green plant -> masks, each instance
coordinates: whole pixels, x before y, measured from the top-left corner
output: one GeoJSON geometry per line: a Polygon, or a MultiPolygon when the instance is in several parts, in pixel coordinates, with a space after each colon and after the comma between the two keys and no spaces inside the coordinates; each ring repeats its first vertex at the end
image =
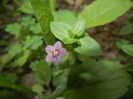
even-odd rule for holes
{"type": "MultiPolygon", "coordinates": [[[[60,97],[71,99],[117,99],[124,95],[127,91],[131,80],[131,77],[128,72],[123,68],[127,67],[118,62],[108,61],[103,60],[101,61],[96,61],[95,57],[102,55],[103,53],[99,43],[86,33],[86,29],[106,24],[114,20],[125,13],[127,11],[133,6],[133,3],[129,0],[99,0],[95,1],[91,4],[86,6],[81,12],[75,14],[74,12],[66,10],[55,11],[55,0],[50,0],[48,5],[42,0],[25,0],[20,9],[24,12],[32,14],[35,14],[36,20],[32,15],[24,16],[13,24],[9,24],[5,29],[5,31],[10,33],[10,35],[14,35],[15,41],[9,47],[8,53],[2,57],[1,62],[1,71],[5,68],[23,68],[23,66],[29,66],[34,75],[36,79],[36,84],[31,88],[38,95],[40,99],[57,99],[60,97]],[[43,58],[46,57],[46,60],[43,58]],[[45,55],[48,54],[48,56],[45,55]]],[[[132,56],[132,46],[129,41],[123,40],[117,41],[117,47],[132,56]]],[[[13,88],[20,91],[27,92],[27,90],[17,85],[12,85],[15,87],[11,87],[12,83],[5,85],[1,82],[0,86],[5,87],[13,88]]],[[[3,77],[2,80],[6,78],[3,77]]]]}

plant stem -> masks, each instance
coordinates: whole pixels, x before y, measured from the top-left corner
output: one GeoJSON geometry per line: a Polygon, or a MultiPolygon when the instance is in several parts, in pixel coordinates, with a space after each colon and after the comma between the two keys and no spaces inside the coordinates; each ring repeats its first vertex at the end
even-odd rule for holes
{"type": "Polygon", "coordinates": [[[55,0],[49,0],[49,1],[51,12],[55,11],[55,0]]]}

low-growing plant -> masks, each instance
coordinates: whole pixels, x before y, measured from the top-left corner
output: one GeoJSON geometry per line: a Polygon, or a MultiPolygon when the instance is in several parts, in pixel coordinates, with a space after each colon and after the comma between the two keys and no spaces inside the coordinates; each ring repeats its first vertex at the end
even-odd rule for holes
{"type": "MultiPolygon", "coordinates": [[[[9,33],[14,36],[13,42],[9,47],[8,53],[4,55],[1,60],[1,65],[0,67],[1,71],[6,68],[23,68],[23,66],[29,67],[32,71],[36,79],[36,84],[32,87],[32,91],[15,84],[13,85],[14,82],[9,83],[5,78],[0,76],[0,87],[12,88],[23,92],[30,93],[34,94],[34,92],[38,95],[39,99],[117,99],[124,95],[128,90],[128,86],[131,81],[131,77],[126,68],[131,66],[124,65],[118,62],[114,61],[100,60],[96,60],[96,56],[101,56],[103,53],[101,48],[98,42],[89,35],[85,30],[91,28],[109,23],[113,21],[117,18],[122,15],[130,9],[133,5],[133,3],[129,0],[97,0],[90,4],[85,6],[80,12],[74,12],[67,10],[60,10],[56,11],[55,6],[55,0],[49,0],[49,3],[44,0],[25,0],[21,6],[20,11],[21,9],[24,13],[28,13],[28,15],[22,17],[14,23],[6,25],[5,31],[9,33]],[[33,13],[35,16],[34,18],[33,13]]],[[[130,42],[125,40],[121,40],[116,43],[118,49],[121,49],[129,55],[133,56],[133,45],[128,43],[130,42]]],[[[124,33],[120,32],[123,34],[128,34],[124,32],[124,33]]],[[[127,29],[127,26],[123,27],[127,29]]]]}

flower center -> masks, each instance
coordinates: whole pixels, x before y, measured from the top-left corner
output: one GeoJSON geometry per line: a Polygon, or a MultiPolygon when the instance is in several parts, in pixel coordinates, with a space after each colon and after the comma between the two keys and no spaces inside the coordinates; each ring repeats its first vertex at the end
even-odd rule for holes
{"type": "Polygon", "coordinates": [[[52,55],[55,57],[59,55],[59,50],[53,49],[52,51],[52,55]]]}

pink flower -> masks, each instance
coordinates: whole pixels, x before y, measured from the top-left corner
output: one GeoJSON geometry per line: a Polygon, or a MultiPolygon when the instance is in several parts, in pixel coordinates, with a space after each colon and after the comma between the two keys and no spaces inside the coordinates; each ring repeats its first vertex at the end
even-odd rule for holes
{"type": "Polygon", "coordinates": [[[49,62],[54,62],[56,64],[60,64],[61,62],[61,58],[67,54],[67,50],[64,48],[62,48],[62,43],[59,41],[57,41],[54,45],[54,46],[49,45],[47,46],[46,46],[45,50],[48,55],[46,57],[46,61],[49,62]]]}

